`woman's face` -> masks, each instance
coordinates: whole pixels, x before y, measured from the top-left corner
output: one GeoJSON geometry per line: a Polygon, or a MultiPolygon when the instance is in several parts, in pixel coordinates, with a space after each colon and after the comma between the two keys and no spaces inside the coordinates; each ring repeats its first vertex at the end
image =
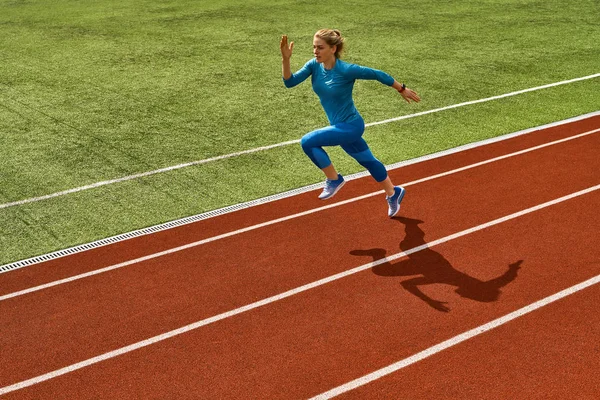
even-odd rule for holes
{"type": "Polygon", "coordinates": [[[336,46],[329,46],[324,40],[319,38],[315,36],[313,39],[313,52],[318,63],[326,62],[330,60],[335,57],[336,46]]]}

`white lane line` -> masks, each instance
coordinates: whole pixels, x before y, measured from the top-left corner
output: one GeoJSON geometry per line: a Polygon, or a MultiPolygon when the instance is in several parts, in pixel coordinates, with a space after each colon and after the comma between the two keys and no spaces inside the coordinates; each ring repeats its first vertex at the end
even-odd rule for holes
{"type": "MultiPolygon", "coordinates": [[[[382,190],[360,196],[302,212],[290,215],[215,236],[170,249],[155,253],[145,256],[81,274],[0,296],[1,301],[31,293],[59,285],[71,282],[103,273],[177,252],[202,245],[261,228],[308,215],[382,194],[385,192],[382,190]]],[[[515,156],[523,154],[600,132],[600,127],[580,134],[550,142],[469,165],[402,184],[405,187],[421,183],[467,170],[515,156]]]]}
{"type": "Polygon", "coordinates": [[[395,363],[366,375],[311,398],[311,400],[323,400],[332,398],[367,384],[415,363],[483,333],[491,330],[563,298],[596,284],[600,282],[600,275],[597,276],[561,291],[490,322],[463,333],[395,363]]]}
{"type": "Polygon", "coordinates": [[[279,301],[292,296],[374,267],[406,256],[420,251],[502,223],[536,211],[600,189],[600,184],[595,186],[564,196],[471,228],[390,256],[322,279],[235,309],[202,320],[168,332],[138,342],[103,354],[33,378],[0,388],[0,395],[4,394],[37,384],[83,368],[168,339],[230,317],[279,301]]]}
{"type": "Polygon", "coordinates": [[[243,151],[197,161],[177,165],[131,175],[109,180],[102,181],[87,185],[45,195],[2,204],[0,204],[0,209],[12,207],[40,201],[62,196],[83,191],[108,185],[132,180],[174,170],[180,169],[191,166],[199,165],[247,154],[258,152],[299,142],[299,140],[295,140],[243,151]]]}
{"type": "Polygon", "coordinates": [[[394,118],[368,124],[365,126],[371,126],[388,123],[423,115],[470,105],[504,98],[539,90],[589,79],[600,77],[600,72],[592,75],[582,77],[549,84],[504,94],[478,100],[469,101],[448,106],[432,110],[429,110],[413,114],[394,118]]]}
{"type": "MultiPolygon", "coordinates": [[[[83,191],[108,185],[127,181],[184,168],[254,153],[298,143],[301,141],[297,139],[233,153],[163,168],[113,179],[98,182],[91,184],[37,197],[1,204],[0,209],[27,204],[83,191]]],[[[369,123],[365,125],[366,127],[389,123],[456,108],[474,104],[486,102],[530,92],[600,77],[600,73],[596,73],[591,75],[553,83],[499,95],[477,100],[460,103],[421,112],[375,122],[369,123]]]]}

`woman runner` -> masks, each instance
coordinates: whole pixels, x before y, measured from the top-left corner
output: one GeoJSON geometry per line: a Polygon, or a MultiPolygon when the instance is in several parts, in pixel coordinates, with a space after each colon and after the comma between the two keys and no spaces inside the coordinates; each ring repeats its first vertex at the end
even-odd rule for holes
{"type": "Polygon", "coordinates": [[[323,146],[339,146],[369,171],[372,176],[385,189],[389,217],[396,216],[405,193],[405,189],[392,183],[383,164],[375,158],[362,136],[365,126],[364,121],[354,105],[352,92],[355,80],[360,79],[376,80],[397,90],[407,102],[413,101],[419,102],[420,98],[414,91],[401,84],[388,74],[382,71],[340,61],[340,55],[343,50],[344,40],[339,30],[321,29],[313,36],[313,51],[315,58],[311,59],[296,73],[292,74],[290,64],[294,42],[288,43],[287,35],[283,35],[280,44],[282,59],[283,83],[289,88],[296,86],[311,76],[313,90],[318,96],[331,125],[311,132],[302,137],[301,144],[304,151],[314,164],[322,170],[327,177],[323,191],[319,196],[320,199],[328,199],[334,196],[345,183],[343,176],[337,172],[323,146]]]}

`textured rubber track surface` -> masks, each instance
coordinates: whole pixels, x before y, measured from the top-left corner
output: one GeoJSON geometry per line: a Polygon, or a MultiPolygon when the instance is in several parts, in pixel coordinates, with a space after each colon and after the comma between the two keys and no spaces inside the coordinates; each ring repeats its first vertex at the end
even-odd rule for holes
{"type": "MultiPolygon", "coordinates": [[[[325,284],[301,293],[7,394],[8,398],[306,398],[351,381],[573,285],[600,274],[599,191],[595,191],[325,284]]],[[[399,217],[388,219],[384,195],[371,197],[218,240],[86,278],[0,301],[0,348],[4,367],[0,371],[1,389],[382,258],[537,205],[600,184],[600,133],[596,133],[407,187],[399,217]]],[[[593,396],[599,357],[598,311],[594,307],[599,288],[592,287],[342,396],[361,398],[552,398],[593,396]]],[[[0,296],[322,206],[314,191],[207,220],[1,274],[0,296]]],[[[390,171],[391,180],[400,184],[600,128],[600,117],[594,117],[390,171]]],[[[349,182],[331,204],[380,190],[370,177],[349,182]]]]}

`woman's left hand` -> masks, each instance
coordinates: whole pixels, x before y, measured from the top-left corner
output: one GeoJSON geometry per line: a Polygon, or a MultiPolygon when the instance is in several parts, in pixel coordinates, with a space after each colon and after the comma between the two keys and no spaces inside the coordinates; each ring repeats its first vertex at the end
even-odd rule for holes
{"type": "Polygon", "coordinates": [[[415,102],[419,102],[420,98],[416,92],[408,88],[403,89],[402,91],[398,90],[402,97],[403,97],[409,104],[411,100],[415,102]]]}

